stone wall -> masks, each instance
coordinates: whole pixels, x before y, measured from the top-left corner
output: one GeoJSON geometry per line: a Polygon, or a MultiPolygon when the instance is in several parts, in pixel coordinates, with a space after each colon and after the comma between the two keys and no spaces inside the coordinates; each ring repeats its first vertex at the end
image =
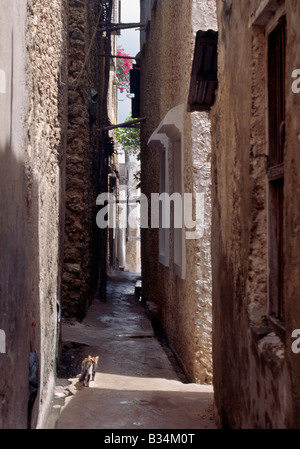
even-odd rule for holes
{"type": "MultiPolygon", "coordinates": [[[[142,257],[143,301],[157,303],[159,311],[159,317],[166,332],[170,344],[186,372],[188,379],[204,383],[212,381],[211,328],[211,284],[210,251],[210,124],[206,113],[186,113],[196,32],[200,29],[216,28],[215,2],[198,0],[186,2],[164,0],[158,3],[152,11],[146,42],[141,51],[141,99],[142,109],[141,116],[146,117],[146,121],[142,128],[141,137],[142,148],[141,155],[141,167],[142,193],[146,194],[150,201],[151,193],[159,192],[159,177],[160,155],[157,147],[148,145],[148,140],[160,123],[171,109],[183,104],[183,191],[187,193],[200,193],[204,194],[205,228],[202,239],[185,240],[186,277],[182,279],[173,272],[173,235],[170,231],[169,250],[170,259],[168,268],[159,262],[159,237],[157,229],[142,229],[142,257]]],[[[173,163],[172,149],[169,153],[169,182],[171,187],[173,175],[172,168],[173,163]]]]}
{"type": "MultiPolygon", "coordinates": [[[[34,216],[39,217],[38,226],[31,237],[34,251],[38,253],[39,267],[38,291],[32,291],[33,296],[38,292],[40,305],[39,320],[33,312],[33,318],[39,323],[41,335],[38,348],[40,355],[40,405],[37,426],[42,424],[47,404],[50,400],[54,383],[54,371],[57,354],[58,336],[58,311],[60,306],[64,212],[65,169],[67,92],[66,63],[67,52],[66,39],[67,4],[65,0],[57,0],[48,5],[33,1],[28,3],[27,42],[27,78],[29,97],[27,127],[26,173],[28,190],[27,202],[29,219],[34,221],[34,216]]],[[[37,275],[32,271],[32,277],[37,275]]]]}
{"type": "Polygon", "coordinates": [[[0,302],[1,306],[0,327],[6,334],[6,352],[0,355],[1,374],[0,387],[0,428],[12,428],[41,427],[52,396],[54,381],[54,369],[57,353],[58,319],[57,313],[60,294],[61,257],[64,214],[64,174],[66,95],[66,41],[65,37],[66,1],[54,0],[50,5],[46,2],[10,0],[2,2],[0,50],[0,68],[5,74],[5,85],[1,89],[0,185],[1,189],[0,249],[0,302]],[[32,412],[31,419],[28,424],[28,403],[29,381],[28,376],[29,352],[37,352],[39,365],[38,390],[32,412]]]}
{"type": "Polygon", "coordinates": [[[291,91],[292,71],[299,66],[299,26],[300,5],[294,1],[286,1],[287,30],[286,125],[284,205],[284,258],[285,266],[284,296],[286,337],[279,335],[269,319],[268,310],[267,186],[265,154],[267,154],[266,127],[266,69],[267,47],[264,26],[256,26],[252,19],[265,7],[271,9],[265,16],[269,20],[280,5],[273,2],[235,2],[229,1],[217,1],[219,32],[218,52],[219,56],[218,78],[219,84],[217,99],[212,118],[212,177],[213,181],[212,200],[213,208],[212,223],[213,309],[213,325],[214,385],[217,424],[224,427],[241,428],[272,428],[299,427],[299,356],[291,351],[291,336],[293,329],[299,328],[300,316],[298,294],[299,241],[295,216],[299,217],[298,196],[294,194],[299,188],[299,177],[295,177],[295,167],[299,167],[297,112],[299,108],[300,97],[291,91]]]}
{"type": "Polygon", "coordinates": [[[68,138],[66,164],[66,213],[64,255],[64,269],[62,291],[62,308],[64,316],[69,317],[83,318],[94,294],[98,279],[98,270],[96,215],[96,202],[99,170],[100,126],[100,96],[103,88],[101,84],[102,76],[102,60],[100,56],[102,45],[102,35],[94,32],[100,11],[100,1],[69,0],[68,46],[68,68],[69,72],[68,87],[68,138]]]}

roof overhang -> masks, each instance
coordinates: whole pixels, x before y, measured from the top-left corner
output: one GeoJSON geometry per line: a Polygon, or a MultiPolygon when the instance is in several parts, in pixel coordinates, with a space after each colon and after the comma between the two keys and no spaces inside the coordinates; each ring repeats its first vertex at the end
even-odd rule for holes
{"type": "Polygon", "coordinates": [[[218,86],[217,73],[217,53],[218,31],[209,30],[207,31],[197,31],[194,54],[188,103],[188,112],[199,111],[206,111],[210,110],[215,100],[215,92],[218,86]]]}

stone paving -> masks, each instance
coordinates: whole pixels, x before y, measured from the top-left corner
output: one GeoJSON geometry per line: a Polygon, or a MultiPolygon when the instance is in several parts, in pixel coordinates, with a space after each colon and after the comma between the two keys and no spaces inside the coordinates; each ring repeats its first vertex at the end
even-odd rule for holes
{"type": "Polygon", "coordinates": [[[213,386],[183,382],[163,347],[156,338],[150,321],[145,314],[145,310],[135,294],[135,284],[138,276],[128,273],[120,273],[108,281],[107,302],[102,302],[95,299],[84,321],[62,324],[62,343],[67,344],[72,342],[74,347],[83,348],[82,357],[88,354],[100,357],[94,382],[90,382],[90,387],[83,387],[78,381],[80,372],[68,379],[57,379],[57,384],[52,413],[49,418],[47,427],[59,429],[215,429],[213,415],[213,386]]]}

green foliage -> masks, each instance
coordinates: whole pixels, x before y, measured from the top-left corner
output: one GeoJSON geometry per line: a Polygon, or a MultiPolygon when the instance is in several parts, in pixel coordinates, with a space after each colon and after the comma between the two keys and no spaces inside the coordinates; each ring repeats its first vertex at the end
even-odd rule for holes
{"type": "MultiPolygon", "coordinates": [[[[136,155],[136,159],[140,161],[140,128],[128,127],[126,128],[116,128],[115,132],[115,136],[117,141],[122,147],[125,153],[132,154],[136,155]]],[[[139,170],[134,176],[135,180],[137,183],[136,188],[141,188],[141,171],[139,170]]],[[[131,121],[133,117],[129,116],[125,121],[131,121]]]]}
{"type": "MultiPolygon", "coordinates": [[[[129,127],[125,128],[117,128],[115,132],[116,139],[118,143],[122,146],[125,151],[128,151],[133,153],[136,154],[139,152],[140,148],[140,129],[136,128],[129,127]]],[[[131,121],[133,117],[129,117],[124,121],[131,121]]]]}

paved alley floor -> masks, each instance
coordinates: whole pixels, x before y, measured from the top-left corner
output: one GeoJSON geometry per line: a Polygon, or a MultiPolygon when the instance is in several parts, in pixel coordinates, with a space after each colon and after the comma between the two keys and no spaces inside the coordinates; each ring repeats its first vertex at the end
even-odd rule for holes
{"type": "Polygon", "coordinates": [[[90,387],[84,387],[78,382],[80,367],[75,376],[67,379],[58,378],[53,407],[53,414],[48,427],[62,429],[215,429],[213,417],[213,393],[212,386],[187,383],[182,382],[164,349],[155,337],[150,320],[146,317],[145,310],[135,294],[135,284],[137,277],[130,273],[121,273],[117,276],[108,280],[107,301],[103,302],[95,299],[84,321],[62,324],[62,341],[74,355],[78,349],[83,358],[87,355],[100,356],[94,383],[90,381],[90,387]],[[70,394],[59,404],[59,396],[64,397],[66,390],[70,394]]]}

